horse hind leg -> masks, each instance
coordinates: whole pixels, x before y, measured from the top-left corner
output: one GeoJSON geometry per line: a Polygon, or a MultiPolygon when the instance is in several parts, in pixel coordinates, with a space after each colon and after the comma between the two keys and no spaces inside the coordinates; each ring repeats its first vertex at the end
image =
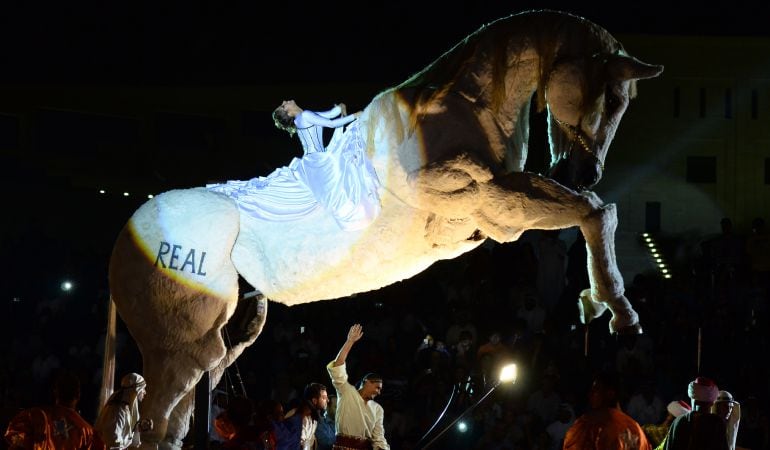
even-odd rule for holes
{"type": "Polygon", "coordinates": [[[193,390],[204,373],[218,366],[227,353],[221,334],[221,329],[235,310],[238,299],[238,274],[230,258],[233,245],[239,230],[238,210],[234,203],[225,197],[199,190],[170,191],[154,198],[138,210],[118,237],[110,263],[110,290],[121,317],[126,324],[142,355],[143,365],[142,372],[147,382],[147,396],[140,405],[142,417],[152,419],[155,429],[142,433],[143,448],[179,448],[187,425],[179,422],[188,419],[192,407],[181,400],[193,390]],[[165,255],[165,261],[160,258],[166,249],[172,255],[184,248],[188,257],[165,255]]]}
{"type": "MultiPolygon", "coordinates": [[[[220,380],[224,372],[258,337],[263,329],[266,319],[268,300],[260,292],[256,295],[245,297],[239,301],[235,311],[224,328],[228,336],[225,355],[215,367],[209,370],[210,379],[209,390],[213,390],[220,380]]],[[[175,450],[181,447],[183,438],[190,432],[190,420],[193,412],[195,391],[192,390],[182,397],[170,413],[165,436],[158,444],[158,448],[162,450],[175,450]]]]}

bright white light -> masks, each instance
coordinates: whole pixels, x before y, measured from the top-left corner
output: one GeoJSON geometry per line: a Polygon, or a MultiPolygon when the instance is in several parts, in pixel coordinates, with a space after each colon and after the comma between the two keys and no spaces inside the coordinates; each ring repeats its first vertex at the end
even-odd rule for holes
{"type": "Polygon", "coordinates": [[[61,289],[66,292],[72,290],[72,289],[74,286],[72,282],[68,281],[65,281],[61,283],[61,289]]]}
{"type": "Polygon", "coordinates": [[[128,197],[129,195],[129,193],[128,192],[124,192],[123,195],[124,197],[128,197]]]}
{"type": "Polygon", "coordinates": [[[457,425],[458,431],[463,432],[463,433],[467,431],[467,425],[464,421],[460,421],[457,425]]]}
{"type": "Polygon", "coordinates": [[[646,232],[641,234],[643,235],[641,236],[647,237],[650,235],[646,232]]]}
{"type": "Polygon", "coordinates": [[[149,194],[147,196],[148,199],[152,199],[154,196],[155,195],[149,194]]]}
{"type": "Polygon", "coordinates": [[[655,252],[653,252],[652,255],[653,257],[657,258],[659,257],[659,253],[655,252]]]}
{"type": "Polygon", "coordinates": [[[651,238],[647,237],[645,239],[646,242],[651,242],[652,240],[651,238]]]}
{"type": "Polygon", "coordinates": [[[671,278],[671,275],[670,274],[666,274],[665,273],[664,278],[669,279],[671,278]]]}
{"type": "Polygon", "coordinates": [[[664,269],[666,268],[662,269],[661,272],[665,274],[668,273],[668,269],[664,269]]]}
{"type": "Polygon", "coordinates": [[[658,266],[662,269],[666,267],[664,263],[659,263],[658,266]]]}
{"type": "Polygon", "coordinates": [[[662,261],[662,258],[656,258],[656,262],[659,263],[663,262],[662,261]]]}
{"type": "Polygon", "coordinates": [[[502,368],[500,374],[499,378],[501,382],[505,383],[506,382],[515,382],[517,377],[517,368],[515,364],[508,364],[502,368]]]}
{"type": "Polygon", "coordinates": [[[100,189],[99,192],[101,194],[105,194],[106,191],[102,189],[100,189]]]}

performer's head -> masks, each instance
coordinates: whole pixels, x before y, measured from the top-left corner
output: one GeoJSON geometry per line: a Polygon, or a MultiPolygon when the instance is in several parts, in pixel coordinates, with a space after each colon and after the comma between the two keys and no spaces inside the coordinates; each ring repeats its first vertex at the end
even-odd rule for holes
{"type": "Polygon", "coordinates": [[[121,389],[126,390],[134,391],[136,394],[136,398],[138,401],[142,401],[146,394],[146,388],[147,384],[144,378],[140,375],[136,373],[129,373],[124,376],[121,380],[121,389]]]}
{"type": "Polygon", "coordinates": [[[287,132],[292,136],[296,131],[296,126],[294,120],[296,117],[302,110],[295,102],[294,100],[286,100],[273,111],[272,115],[276,127],[287,132]]]}
{"type": "Polygon", "coordinates": [[[731,393],[727,391],[720,391],[711,411],[725,420],[729,419],[734,407],[736,403],[731,393]]]}
{"type": "Polygon", "coordinates": [[[698,377],[690,383],[688,387],[688,395],[692,401],[693,410],[707,410],[716,400],[719,392],[718,388],[714,381],[706,377],[698,377]]]}
{"type": "Polygon", "coordinates": [[[327,409],[329,399],[326,386],[320,383],[310,383],[305,388],[303,397],[313,408],[321,413],[327,409]]]}
{"type": "Polygon", "coordinates": [[[383,379],[379,374],[373,373],[368,373],[363,377],[359,383],[358,388],[360,395],[366,400],[371,400],[380,395],[383,385],[383,379]]]}

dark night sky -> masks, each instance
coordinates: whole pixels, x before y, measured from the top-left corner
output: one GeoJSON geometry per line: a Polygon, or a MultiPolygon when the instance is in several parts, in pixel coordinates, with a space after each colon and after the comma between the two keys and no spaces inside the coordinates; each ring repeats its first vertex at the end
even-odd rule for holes
{"type": "Polygon", "coordinates": [[[0,8],[0,35],[2,62],[0,83],[153,84],[180,85],[328,81],[396,82],[425,66],[459,40],[489,21],[524,10],[547,8],[572,12],[600,24],[613,33],[770,36],[770,7],[765,2],[733,12],[699,3],[674,6],[667,2],[618,1],[610,6],[604,2],[465,1],[461,2],[417,1],[344,2],[254,1],[244,2],[211,2],[210,6],[188,1],[151,2],[5,2],[0,8]]]}

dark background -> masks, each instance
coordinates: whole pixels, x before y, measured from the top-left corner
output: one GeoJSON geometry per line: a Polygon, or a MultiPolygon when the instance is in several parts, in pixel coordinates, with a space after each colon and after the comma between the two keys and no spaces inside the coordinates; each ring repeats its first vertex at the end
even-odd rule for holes
{"type": "Polygon", "coordinates": [[[764,1],[743,8],[739,2],[707,7],[706,2],[679,3],[634,1],[604,2],[562,2],[484,1],[441,2],[429,1],[320,2],[290,1],[189,2],[185,1],[154,2],[4,2],[0,10],[0,35],[2,62],[0,82],[32,83],[204,85],[242,83],[353,81],[396,83],[421,68],[484,23],[527,9],[557,9],[581,15],[614,33],[732,36],[770,36],[770,6],[764,1]]]}

